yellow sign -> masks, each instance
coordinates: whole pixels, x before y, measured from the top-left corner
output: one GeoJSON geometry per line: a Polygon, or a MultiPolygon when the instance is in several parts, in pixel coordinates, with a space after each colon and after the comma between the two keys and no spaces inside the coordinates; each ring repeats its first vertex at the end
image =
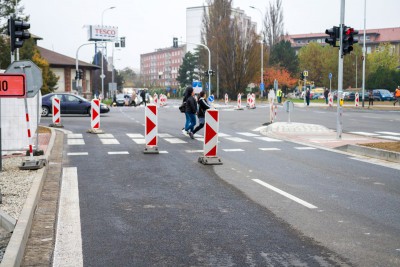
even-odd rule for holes
{"type": "Polygon", "coordinates": [[[340,99],[340,106],[343,106],[344,100],[342,99],[340,99]]]}
{"type": "Polygon", "coordinates": [[[303,74],[305,77],[308,77],[308,71],[304,71],[303,74]]]}

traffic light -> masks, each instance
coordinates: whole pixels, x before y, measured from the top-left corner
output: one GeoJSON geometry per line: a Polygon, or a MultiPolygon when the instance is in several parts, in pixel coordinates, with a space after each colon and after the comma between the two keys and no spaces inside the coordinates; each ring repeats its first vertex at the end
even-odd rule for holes
{"type": "Polygon", "coordinates": [[[25,31],[29,29],[30,28],[30,24],[22,21],[16,20],[12,17],[11,16],[9,20],[8,18],[8,35],[10,36],[11,48],[11,52],[15,52],[15,49],[20,48],[23,46],[24,40],[29,39],[31,36],[29,32],[25,31]]]}
{"type": "Polygon", "coordinates": [[[121,47],[125,47],[125,37],[121,37],[120,39],[121,47]]]}
{"type": "Polygon", "coordinates": [[[354,39],[354,35],[358,35],[358,31],[354,30],[354,28],[343,26],[343,41],[342,39],[343,47],[343,55],[349,54],[352,50],[353,52],[353,44],[358,43],[358,40],[354,39]]]}
{"type": "Polygon", "coordinates": [[[214,71],[213,70],[209,70],[208,73],[208,75],[213,76],[214,76],[214,71]]]}
{"type": "Polygon", "coordinates": [[[329,35],[329,37],[325,39],[325,43],[327,43],[332,46],[335,47],[339,47],[340,33],[340,27],[334,26],[330,29],[326,29],[325,33],[329,35]]]}
{"type": "Polygon", "coordinates": [[[300,80],[304,80],[305,77],[302,71],[300,74],[300,80]]]}
{"type": "Polygon", "coordinates": [[[76,73],[75,80],[79,80],[83,79],[83,70],[81,69],[77,70],[76,73]]]}
{"type": "Polygon", "coordinates": [[[173,38],[173,46],[174,48],[178,48],[178,38],[174,37],[173,38]]]}

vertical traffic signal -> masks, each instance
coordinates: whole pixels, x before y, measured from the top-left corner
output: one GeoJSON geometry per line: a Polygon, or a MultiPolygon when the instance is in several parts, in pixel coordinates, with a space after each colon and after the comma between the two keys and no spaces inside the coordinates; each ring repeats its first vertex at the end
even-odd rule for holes
{"type": "Polygon", "coordinates": [[[31,37],[29,32],[25,31],[29,29],[30,28],[30,24],[22,21],[16,20],[12,17],[11,16],[9,20],[8,18],[8,34],[10,37],[11,47],[11,51],[14,52],[16,48],[20,48],[23,46],[24,40],[28,39],[31,37]]]}
{"type": "Polygon", "coordinates": [[[125,47],[125,37],[121,37],[120,39],[121,47],[125,47]]]}
{"type": "Polygon", "coordinates": [[[304,80],[305,77],[303,72],[300,72],[300,80],[304,80]]]}
{"type": "Polygon", "coordinates": [[[340,27],[334,26],[330,29],[326,29],[325,33],[329,35],[329,37],[325,39],[325,43],[327,43],[332,46],[335,47],[339,47],[339,45],[338,43],[340,39],[340,27]]]}
{"type": "Polygon", "coordinates": [[[353,36],[358,34],[358,31],[354,30],[354,28],[343,26],[343,41],[342,39],[343,47],[343,55],[349,54],[352,50],[353,52],[353,44],[358,43],[358,40],[354,38],[355,37],[353,36]]]}
{"type": "Polygon", "coordinates": [[[174,37],[173,38],[173,46],[174,48],[178,48],[178,38],[174,37]]]}

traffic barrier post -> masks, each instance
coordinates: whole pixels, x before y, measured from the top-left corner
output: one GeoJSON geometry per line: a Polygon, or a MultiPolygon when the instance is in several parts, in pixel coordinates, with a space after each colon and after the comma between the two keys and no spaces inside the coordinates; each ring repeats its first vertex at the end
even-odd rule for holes
{"type": "Polygon", "coordinates": [[[221,165],[222,163],[221,159],[217,155],[218,142],[219,120],[219,111],[215,109],[209,109],[206,111],[205,118],[204,139],[204,143],[203,156],[198,158],[198,162],[199,162],[205,165],[221,165]]]}
{"type": "Polygon", "coordinates": [[[158,106],[159,102],[158,104],[159,100],[158,102],[158,97],[157,93],[154,93],[153,98],[153,100],[154,104],[158,106]]]}
{"type": "Polygon", "coordinates": [[[61,102],[59,98],[55,97],[53,97],[52,102],[52,123],[48,126],[51,127],[63,128],[63,126],[61,123],[61,102]]]}
{"type": "Polygon", "coordinates": [[[100,129],[100,100],[98,99],[93,99],[91,102],[91,129],[90,129],[86,132],[96,134],[100,134],[104,133],[104,131],[100,129]]]}
{"type": "Polygon", "coordinates": [[[166,106],[167,102],[167,96],[163,94],[161,94],[159,98],[160,105],[161,107],[166,106]]]}
{"type": "Polygon", "coordinates": [[[156,105],[152,104],[146,106],[145,113],[145,148],[143,152],[143,153],[148,154],[159,154],[158,146],[158,109],[156,105]]]}
{"type": "Polygon", "coordinates": [[[330,92],[328,95],[328,99],[329,107],[332,107],[333,105],[333,96],[330,92]]]}
{"type": "Polygon", "coordinates": [[[239,92],[237,99],[237,106],[236,110],[243,110],[241,103],[241,95],[239,92]]]}
{"type": "Polygon", "coordinates": [[[355,107],[359,107],[359,94],[357,91],[355,94],[355,107]]]}
{"type": "Polygon", "coordinates": [[[224,100],[225,98],[225,104],[228,105],[229,101],[229,97],[227,93],[226,92],[225,96],[224,100]]]}

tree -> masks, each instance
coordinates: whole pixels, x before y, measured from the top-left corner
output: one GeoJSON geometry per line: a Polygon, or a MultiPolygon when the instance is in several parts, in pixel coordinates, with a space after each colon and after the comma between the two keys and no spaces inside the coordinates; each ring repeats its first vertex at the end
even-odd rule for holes
{"type": "Polygon", "coordinates": [[[264,81],[267,89],[268,88],[273,88],[275,78],[277,80],[280,87],[285,88],[293,88],[296,84],[298,80],[297,78],[293,78],[289,72],[286,69],[282,68],[274,67],[270,67],[265,70],[264,77],[264,81]]]}
{"type": "Polygon", "coordinates": [[[295,51],[291,46],[291,45],[290,41],[281,40],[280,42],[272,46],[271,52],[270,55],[270,64],[277,67],[282,68],[284,68],[289,71],[291,75],[295,75],[298,73],[298,69],[299,65],[298,58],[295,51]]]}
{"type": "Polygon", "coordinates": [[[196,67],[198,70],[198,56],[193,54],[190,51],[185,54],[182,64],[180,67],[178,71],[178,76],[176,79],[180,84],[181,88],[183,88],[187,85],[191,85],[191,84],[194,79],[200,78],[196,76],[195,71],[196,67]]]}
{"type": "Polygon", "coordinates": [[[23,14],[24,8],[23,6],[19,7],[18,6],[21,1],[22,0],[2,0],[4,1],[0,1],[0,33],[6,34],[7,32],[7,25],[8,27],[7,21],[10,15],[18,14],[17,15],[18,20],[28,21],[30,17],[23,14]]]}
{"type": "MultiPolygon", "coordinates": [[[[258,60],[260,57],[259,47],[257,43],[257,35],[253,26],[245,24],[249,22],[240,17],[240,14],[232,13],[232,0],[217,0],[213,1],[209,0],[208,12],[204,12],[202,38],[202,42],[207,44],[211,51],[212,55],[212,70],[219,70],[219,82],[224,91],[233,95],[244,90],[251,81],[257,76],[258,68],[258,60]]],[[[199,66],[207,66],[208,55],[206,50],[201,48],[199,56],[199,66]]],[[[214,85],[216,77],[214,77],[214,85]]]]}
{"type": "Polygon", "coordinates": [[[282,11],[282,0],[276,0],[274,4],[270,3],[269,7],[270,8],[266,10],[264,22],[266,41],[268,46],[271,47],[279,42],[282,38],[284,34],[283,9],[282,11]]]}
{"type": "Polygon", "coordinates": [[[32,60],[42,71],[42,76],[43,84],[41,90],[42,95],[44,95],[53,92],[56,88],[56,87],[59,77],[56,76],[50,69],[49,63],[46,59],[42,58],[38,50],[36,48],[33,55],[32,60]]]}
{"type": "Polygon", "coordinates": [[[310,43],[306,46],[301,48],[298,55],[300,64],[300,71],[307,70],[309,75],[307,78],[308,81],[314,81],[315,84],[322,84],[323,76],[325,75],[324,70],[324,47],[317,43],[310,43]]]}

